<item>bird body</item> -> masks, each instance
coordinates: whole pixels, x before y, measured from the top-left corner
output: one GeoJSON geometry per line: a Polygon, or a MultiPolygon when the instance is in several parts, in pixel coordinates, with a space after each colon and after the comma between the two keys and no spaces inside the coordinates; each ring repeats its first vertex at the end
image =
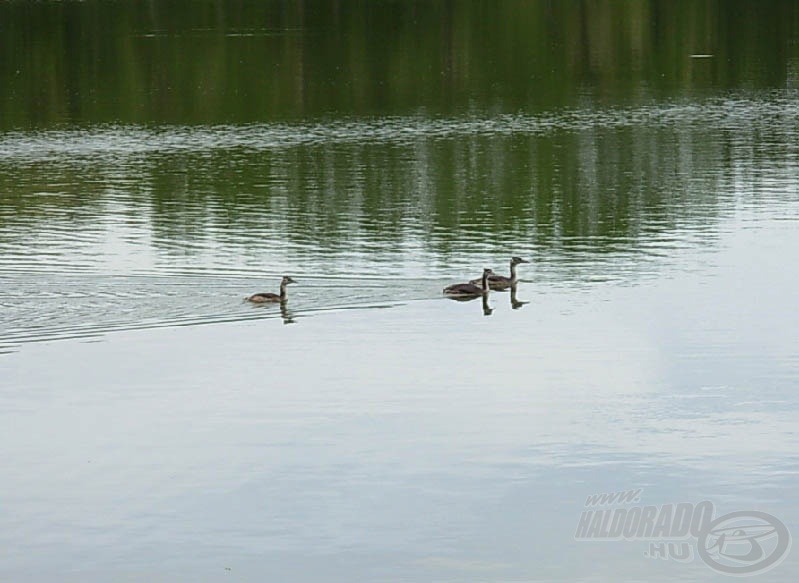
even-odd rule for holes
{"type": "Polygon", "coordinates": [[[471,282],[465,283],[454,284],[444,288],[443,293],[448,296],[454,298],[460,298],[469,297],[467,298],[477,297],[488,292],[489,291],[488,280],[493,273],[492,269],[486,268],[480,281],[481,285],[479,286],[471,282]]]}
{"type": "Polygon", "coordinates": [[[287,298],[286,287],[289,284],[295,283],[297,282],[288,276],[284,276],[281,281],[279,294],[263,292],[265,293],[257,293],[245,298],[248,301],[255,303],[270,303],[285,302],[287,298]]]}
{"type": "MultiPolygon", "coordinates": [[[[516,266],[521,263],[528,263],[530,262],[519,257],[513,257],[510,262],[510,277],[507,277],[492,273],[488,279],[488,284],[490,289],[499,290],[503,290],[516,284],[517,281],[516,266]]],[[[470,281],[469,283],[473,285],[479,285],[481,282],[481,277],[470,281]]]]}

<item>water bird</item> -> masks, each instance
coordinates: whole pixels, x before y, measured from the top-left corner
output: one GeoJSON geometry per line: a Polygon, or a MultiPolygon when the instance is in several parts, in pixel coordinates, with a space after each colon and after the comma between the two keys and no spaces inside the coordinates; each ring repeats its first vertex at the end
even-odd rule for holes
{"type": "Polygon", "coordinates": [[[485,268],[481,279],[475,281],[480,281],[481,285],[479,286],[472,282],[455,284],[445,287],[443,293],[449,297],[456,299],[471,299],[487,293],[489,289],[488,281],[490,277],[494,272],[489,268],[485,268]]]}
{"type": "Polygon", "coordinates": [[[244,299],[248,301],[256,303],[268,303],[285,302],[287,298],[286,287],[290,284],[297,283],[295,280],[288,276],[283,276],[282,281],[281,279],[279,294],[269,293],[256,293],[244,299]]]}
{"type": "MultiPolygon", "coordinates": [[[[516,265],[530,262],[520,257],[513,257],[510,261],[510,277],[505,277],[497,274],[493,274],[489,277],[488,282],[490,289],[499,290],[503,290],[516,284],[518,280],[516,270],[516,265]]],[[[480,284],[481,279],[478,278],[470,281],[470,284],[476,285],[480,284]]]]}

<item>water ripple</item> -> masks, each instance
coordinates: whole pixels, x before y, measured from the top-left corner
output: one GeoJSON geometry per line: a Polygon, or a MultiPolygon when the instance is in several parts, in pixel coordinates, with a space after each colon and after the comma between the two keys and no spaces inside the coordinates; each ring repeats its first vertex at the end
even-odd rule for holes
{"type": "Polygon", "coordinates": [[[508,114],[485,118],[433,118],[421,116],[403,116],[308,123],[199,126],[137,127],[108,125],[84,129],[66,129],[31,132],[12,131],[0,134],[0,161],[44,161],[65,157],[88,160],[126,158],[140,155],[239,149],[259,151],[325,144],[371,143],[406,145],[415,143],[420,139],[447,139],[478,135],[545,135],[554,132],[581,132],[635,127],[662,128],[688,124],[695,126],[709,125],[717,130],[734,131],[763,124],[787,124],[795,129],[799,121],[799,103],[794,99],[770,96],[766,99],[751,99],[738,97],[718,98],[702,103],[676,103],[601,110],[593,109],[561,110],[538,115],[508,114]]]}
{"type": "Polygon", "coordinates": [[[6,352],[21,344],[64,339],[97,337],[112,332],[175,326],[188,326],[263,319],[281,318],[287,323],[312,314],[345,309],[371,309],[384,308],[419,299],[437,298],[442,282],[406,282],[400,290],[383,280],[349,280],[303,277],[303,287],[292,287],[287,305],[255,305],[244,301],[245,296],[265,288],[265,277],[232,279],[215,276],[102,276],[95,274],[90,279],[49,273],[0,274],[0,288],[13,291],[3,294],[0,315],[0,352],[6,352]]]}

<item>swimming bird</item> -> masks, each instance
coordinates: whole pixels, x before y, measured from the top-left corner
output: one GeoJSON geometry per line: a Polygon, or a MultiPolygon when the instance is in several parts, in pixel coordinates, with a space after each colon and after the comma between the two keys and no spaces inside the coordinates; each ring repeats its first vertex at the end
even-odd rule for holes
{"type": "Polygon", "coordinates": [[[287,298],[286,289],[287,284],[298,283],[289,276],[283,276],[280,286],[280,295],[272,293],[257,293],[244,299],[248,301],[256,303],[285,302],[287,298]]]}
{"type": "Polygon", "coordinates": [[[493,272],[490,268],[485,268],[482,277],[480,281],[481,285],[479,286],[471,282],[467,283],[454,284],[444,288],[443,293],[452,298],[473,298],[489,292],[488,281],[493,272]]]}
{"type": "MultiPolygon", "coordinates": [[[[503,290],[516,284],[518,280],[516,270],[516,265],[523,263],[529,263],[529,261],[519,257],[513,257],[510,262],[510,278],[495,274],[491,275],[488,280],[488,282],[490,289],[503,290]]],[[[478,278],[470,281],[471,284],[475,285],[479,285],[482,279],[478,278]]]]}

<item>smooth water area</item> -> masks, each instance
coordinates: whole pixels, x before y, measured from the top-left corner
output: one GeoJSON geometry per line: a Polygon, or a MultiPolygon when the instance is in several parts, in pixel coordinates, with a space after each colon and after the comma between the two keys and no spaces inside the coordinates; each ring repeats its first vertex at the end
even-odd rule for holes
{"type": "MultiPolygon", "coordinates": [[[[14,3],[1,7],[14,66],[5,63],[0,143],[0,579],[12,581],[330,581],[725,580],[696,556],[688,563],[647,557],[648,540],[577,541],[574,533],[589,494],[642,488],[642,504],[712,501],[718,512],[765,510],[799,535],[797,430],[799,237],[799,114],[795,9],[710,10],[685,16],[711,40],[686,26],[670,3],[554,8],[546,3],[504,4],[495,12],[455,2],[421,12],[415,3],[365,9],[359,18],[336,3],[207,3],[216,9],[165,15],[120,1],[114,20],[102,3],[14,3]],[[443,286],[477,277],[485,266],[505,275],[511,255],[524,257],[518,288],[461,303],[442,297],[443,286]],[[285,304],[254,305],[243,300],[252,292],[275,291],[284,273],[296,279],[285,304]],[[724,30],[767,27],[781,20],[780,51],[724,30]],[[47,50],[54,36],[25,35],[64,22],[65,57],[47,50]],[[663,22],[684,32],[683,45],[657,42],[663,22]],[[26,65],[49,60],[52,85],[35,80],[26,65]],[[440,64],[441,80],[414,94],[413,79],[428,80],[440,64]],[[68,42],[97,27],[96,43],[68,42]],[[273,85],[250,74],[268,66],[273,85]],[[516,11],[521,15],[510,30],[497,28],[516,11]],[[555,63],[569,70],[565,81],[549,70],[555,63]],[[516,61],[519,50],[538,57],[516,61]]],[[[791,552],[765,579],[793,582],[799,562],[791,552]]]]}

